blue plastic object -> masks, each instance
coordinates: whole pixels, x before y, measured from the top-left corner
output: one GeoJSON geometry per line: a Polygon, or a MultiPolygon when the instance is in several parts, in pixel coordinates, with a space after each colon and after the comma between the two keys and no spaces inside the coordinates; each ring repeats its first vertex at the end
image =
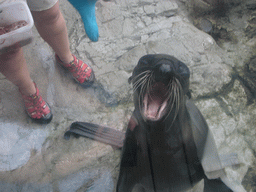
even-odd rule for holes
{"type": "Polygon", "coordinates": [[[98,41],[99,34],[98,31],[98,26],[96,21],[95,10],[95,5],[97,1],[98,0],[69,0],[70,3],[77,9],[80,14],[83,21],[86,33],[89,38],[93,41],[98,41]]]}

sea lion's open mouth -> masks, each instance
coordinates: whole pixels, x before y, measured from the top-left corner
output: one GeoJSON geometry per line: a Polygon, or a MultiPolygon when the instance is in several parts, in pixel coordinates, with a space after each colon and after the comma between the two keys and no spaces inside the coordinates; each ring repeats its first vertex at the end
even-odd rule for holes
{"type": "Polygon", "coordinates": [[[151,86],[145,95],[143,100],[143,104],[142,113],[145,118],[151,121],[157,121],[163,117],[166,113],[167,109],[166,111],[168,101],[168,97],[169,93],[168,86],[161,82],[156,82],[151,86]]]}

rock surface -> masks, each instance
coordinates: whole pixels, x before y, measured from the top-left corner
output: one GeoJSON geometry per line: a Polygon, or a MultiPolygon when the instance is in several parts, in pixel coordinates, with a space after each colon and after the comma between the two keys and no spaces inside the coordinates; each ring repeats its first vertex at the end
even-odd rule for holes
{"type": "MultiPolygon", "coordinates": [[[[96,5],[96,13],[100,36],[98,42],[92,42],[86,37],[81,19],[75,9],[66,1],[61,1],[61,9],[67,24],[71,50],[78,57],[93,66],[98,81],[90,88],[84,89],[74,82],[67,72],[55,63],[54,54],[47,44],[42,40],[34,27],[34,41],[24,48],[32,79],[36,82],[43,96],[51,106],[54,116],[51,123],[43,126],[35,124],[26,116],[20,95],[16,87],[0,75],[0,182],[0,191],[88,191],[92,192],[101,191],[113,191],[117,178],[119,166],[120,151],[113,149],[109,146],[84,138],[64,140],[63,135],[73,121],[86,121],[104,125],[125,131],[126,126],[133,109],[132,96],[132,89],[127,81],[141,56],[152,53],[164,53],[172,55],[187,64],[191,71],[191,83],[190,87],[193,99],[205,117],[213,133],[220,153],[236,152],[242,163],[239,167],[226,169],[228,177],[242,182],[248,192],[255,191],[255,166],[256,144],[255,139],[256,131],[255,84],[254,64],[256,39],[253,33],[255,6],[254,1],[237,1],[228,7],[225,14],[217,17],[214,12],[215,6],[212,1],[140,0],[129,1],[124,0],[116,1],[103,1],[99,0],[96,5]],[[197,24],[200,19],[206,19],[211,22],[213,31],[208,34],[202,31],[197,24]],[[208,2],[207,15],[194,14],[195,8],[204,7],[208,2]]],[[[202,182],[191,191],[202,191],[202,182]]]]}

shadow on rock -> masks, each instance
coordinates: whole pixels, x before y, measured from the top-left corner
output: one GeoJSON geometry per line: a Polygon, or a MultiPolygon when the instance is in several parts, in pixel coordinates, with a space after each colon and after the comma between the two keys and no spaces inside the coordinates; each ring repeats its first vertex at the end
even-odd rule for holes
{"type": "Polygon", "coordinates": [[[256,190],[256,172],[255,165],[254,167],[250,167],[247,172],[242,182],[243,186],[245,187],[247,191],[251,191],[255,192],[256,190]]]}
{"type": "Polygon", "coordinates": [[[119,103],[118,99],[117,94],[113,92],[113,93],[107,91],[103,86],[103,85],[96,81],[88,90],[89,93],[97,97],[101,103],[102,103],[107,107],[113,107],[118,105],[119,103]]]}

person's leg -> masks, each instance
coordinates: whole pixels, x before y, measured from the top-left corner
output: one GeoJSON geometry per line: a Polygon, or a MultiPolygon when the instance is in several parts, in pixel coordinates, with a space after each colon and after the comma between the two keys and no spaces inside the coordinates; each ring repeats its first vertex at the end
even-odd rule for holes
{"type": "Polygon", "coordinates": [[[69,43],[67,30],[65,21],[60,11],[59,6],[59,1],[54,6],[46,10],[40,11],[31,11],[34,19],[35,25],[38,31],[41,36],[53,49],[56,54],[57,61],[65,68],[69,70],[74,78],[77,82],[84,86],[89,86],[93,83],[94,79],[94,74],[92,69],[89,65],[78,59],[72,54],[69,47],[69,43]]]}
{"type": "Polygon", "coordinates": [[[60,11],[59,6],[59,2],[57,2],[52,8],[42,11],[31,11],[33,16],[35,25],[39,33],[44,40],[51,46],[62,62],[66,63],[70,63],[73,59],[71,52],[69,48],[69,43],[67,30],[64,18],[60,11]]]}
{"type": "Polygon", "coordinates": [[[0,72],[10,81],[17,86],[18,86],[21,93],[26,95],[30,95],[36,93],[36,90],[33,82],[32,81],[28,70],[26,61],[23,55],[23,51],[22,48],[17,48],[17,49],[7,52],[3,54],[0,54],[0,72]]]}
{"type": "Polygon", "coordinates": [[[0,55],[0,72],[9,80],[18,87],[22,95],[23,100],[25,104],[26,110],[29,116],[38,123],[49,123],[52,118],[52,114],[48,105],[42,98],[39,94],[39,92],[36,86],[32,80],[31,80],[26,61],[24,57],[22,48],[18,48],[11,51],[1,54],[0,55]]]}

